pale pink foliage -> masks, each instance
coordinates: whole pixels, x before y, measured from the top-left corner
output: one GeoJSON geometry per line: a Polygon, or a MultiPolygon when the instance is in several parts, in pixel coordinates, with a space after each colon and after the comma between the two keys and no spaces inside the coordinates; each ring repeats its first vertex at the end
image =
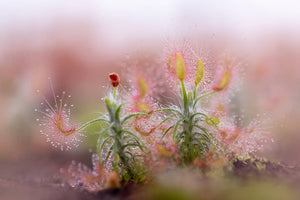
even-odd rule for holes
{"type": "Polygon", "coordinates": [[[84,164],[75,162],[76,161],[72,161],[71,165],[66,169],[61,169],[61,173],[63,174],[66,179],[67,183],[72,187],[80,187],[89,191],[99,191],[99,190],[104,188],[108,178],[108,173],[104,166],[99,161],[97,154],[92,154],[92,168],[89,167],[84,164]]]}

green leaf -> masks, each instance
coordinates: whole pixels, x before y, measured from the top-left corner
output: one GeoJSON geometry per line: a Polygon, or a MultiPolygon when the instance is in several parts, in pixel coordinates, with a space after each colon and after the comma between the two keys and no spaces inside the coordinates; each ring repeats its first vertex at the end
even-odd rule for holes
{"type": "Polygon", "coordinates": [[[197,128],[198,128],[203,131],[203,132],[207,134],[208,133],[207,129],[198,125],[192,125],[197,128]]]}
{"type": "Polygon", "coordinates": [[[175,140],[176,134],[178,127],[183,120],[184,119],[181,119],[177,121],[174,126],[173,133],[173,140],[175,140]]]}
{"type": "Polygon", "coordinates": [[[126,133],[138,139],[139,141],[140,139],[140,137],[136,135],[136,134],[129,130],[125,129],[121,131],[125,133],[126,133]]]}
{"type": "Polygon", "coordinates": [[[133,147],[139,147],[143,152],[143,148],[140,144],[136,143],[128,143],[122,146],[122,148],[123,150],[128,147],[132,146],[133,147]]]}
{"type": "Polygon", "coordinates": [[[207,118],[207,115],[203,113],[199,112],[198,113],[194,113],[194,114],[190,116],[190,120],[192,120],[195,116],[200,115],[201,115],[207,118]]]}
{"type": "Polygon", "coordinates": [[[97,151],[100,157],[102,150],[103,152],[103,150],[105,143],[107,143],[112,137],[113,136],[109,136],[105,138],[100,145],[97,145],[97,151]]]}
{"type": "Polygon", "coordinates": [[[212,91],[210,92],[209,92],[200,96],[195,99],[193,106],[194,109],[198,101],[204,97],[208,96],[214,93],[216,91],[212,91]]]}
{"type": "Polygon", "coordinates": [[[134,156],[131,152],[127,151],[125,151],[124,154],[129,154],[133,159],[134,157],[134,156]]]}
{"type": "Polygon", "coordinates": [[[174,125],[172,125],[166,129],[163,134],[161,138],[162,139],[163,139],[170,129],[174,127],[174,125]]]}
{"type": "Polygon", "coordinates": [[[145,113],[134,113],[127,115],[121,120],[121,124],[125,124],[123,123],[125,122],[131,118],[137,116],[151,116],[149,114],[145,113]]]}
{"type": "Polygon", "coordinates": [[[120,104],[117,108],[115,112],[115,121],[118,121],[121,109],[124,104],[120,104]]]}
{"type": "Polygon", "coordinates": [[[170,115],[164,119],[164,120],[160,122],[158,126],[161,126],[163,123],[172,118],[177,115],[175,114],[171,114],[173,115],[170,115]]]}
{"type": "Polygon", "coordinates": [[[104,163],[107,163],[107,161],[113,150],[113,146],[115,145],[111,145],[111,147],[110,147],[106,157],[104,163]]]}
{"type": "Polygon", "coordinates": [[[178,110],[171,108],[164,108],[156,110],[157,112],[162,111],[170,111],[178,114],[183,117],[185,116],[178,110]]]}
{"type": "Polygon", "coordinates": [[[85,123],[78,128],[78,130],[81,130],[94,123],[100,121],[102,121],[108,124],[109,124],[109,121],[102,117],[97,117],[99,118],[96,118],[85,123]]]}

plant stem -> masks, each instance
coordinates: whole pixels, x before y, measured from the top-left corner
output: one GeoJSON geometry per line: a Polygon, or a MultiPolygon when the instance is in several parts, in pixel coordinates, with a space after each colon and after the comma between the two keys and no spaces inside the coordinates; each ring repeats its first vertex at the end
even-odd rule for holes
{"type": "Polygon", "coordinates": [[[99,117],[99,118],[94,119],[87,122],[80,126],[77,130],[78,131],[82,130],[83,129],[96,122],[102,121],[108,123],[107,120],[104,119],[99,117]]]}
{"type": "Polygon", "coordinates": [[[198,84],[195,84],[194,90],[193,93],[193,99],[197,98],[196,97],[196,95],[198,84]]]}
{"type": "Polygon", "coordinates": [[[188,100],[186,91],[185,87],[184,82],[185,81],[181,80],[181,84],[183,96],[183,102],[184,110],[186,110],[188,105],[186,104],[188,104],[188,100]]]}
{"type": "Polygon", "coordinates": [[[204,97],[208,96],[216,92],[214,91],[210,91],[212,92],[209,92],[200,96],[197,98],[195,100],[193,104],[193,107],[194,109],[198,101],[204,97]]]}
{"type": "Polygon", "coordinates": [[[113,96],[114,99],[116,99],[116,97],[117,87],[114,87],[113,96]]]}

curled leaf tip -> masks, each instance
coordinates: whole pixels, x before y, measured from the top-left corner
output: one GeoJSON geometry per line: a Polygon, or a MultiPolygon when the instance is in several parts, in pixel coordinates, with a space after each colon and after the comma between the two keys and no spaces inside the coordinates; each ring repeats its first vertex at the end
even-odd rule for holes
{"type": "Polygon", "coordinates": [[[230,75],[229,71],[226,71],[223,76],[221,80],[219,81],[218,85],[213,88],[214,91],[220,91],[224,89],[228,86],[230,79],[230,75]]]}

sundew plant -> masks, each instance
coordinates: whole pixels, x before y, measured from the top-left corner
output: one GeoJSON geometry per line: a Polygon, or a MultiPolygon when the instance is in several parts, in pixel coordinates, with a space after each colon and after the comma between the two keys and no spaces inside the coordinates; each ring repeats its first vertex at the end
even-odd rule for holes
{"type": "Polygon", "coordinates": [[[172,54],[169,59],[168,66],[169,71],[176,74],[180,85],[180,100],[179,105],[175,105],[167,108],[163,108],[158,111],[169,111],[171,114],[166,117],[161,123],[161,124],[169,120],[173,120],[175,122],[166,129],[162,135],[163,137],[171,131],[172,133],[174,142],[178,145],[178,149],[180,153],[181,162],[186,163],[191,163],[197,158],[203,158],[208,152],[212,150],[217,142],[214,135],[210,131],[211,126],[214,128],[218,129],[217,125],[220,120],[214,117],[210,117],[199,109],[198,102],[203,98],[214,93],[225,89],[229,83],[230,77],[229,71],[226,71],[217,85],[210,92],[203,94],[198,94],[198,86],[204,75],[204,67],[202,61],[198,59],[194,79],[194,84],[190,91],[187,91],[184,80],[186,71],[185,61],[181,53],[177,53],[174,55],[172,54]]]}
{"type": "Polygon", "coordinates": [[[266,140],[265,133],[261,128],[258,120],[252,122],[246,127],[238,126],[228,111],[228,95],[232,86],[234,86],[234,63],[226,60],[212,70],[202,62],[199,57],[192,58],[186,52],[177,50],[169,54],[165,64],[167,70],[160,70],[173,80],[173,87],[177,103],[168,103],[162,106],[159,101],[151,102],[156,97],[150,97],[148,81],[156,77],[150,77],[146,80],[143,76],[137,75],[135,88],[136,94],[128,96],[124,88],[119,88],[120,78],[117,73],[109,73],[110,85],[108,95],[103,99],[106,109],[105,114],[82,124],[78,123],[70,123],[70,106],[65,100],[67,95],[64,91],[61,96],[55,95],[51,83],[51,88],[54,98],[54,107],[45,97],[43,102],[48,108],[36,111],[42,113],[42,119],[37,119],[42,127],[41,132],[53,146],[63,150],[71,150],[79,145],[85,135],[87,126],[97,123],[105,124],[97,135],[96,152],[93,156],[93,170],[81,165],[74,171],[74,165],[68,170],[76,181],[75,185],[82,185],[89,190],[98,190],[104,187],[117,187],[128,182],[142,182],[150,179],[150,174],[156,172],[152,169],[172,165],[179,167],[192,166],[207,168],[214,163],[213,159],[221,157],[228,161],[238,157],[245,157],[254,156],[257,151],[261,150],[266,140]]]}

